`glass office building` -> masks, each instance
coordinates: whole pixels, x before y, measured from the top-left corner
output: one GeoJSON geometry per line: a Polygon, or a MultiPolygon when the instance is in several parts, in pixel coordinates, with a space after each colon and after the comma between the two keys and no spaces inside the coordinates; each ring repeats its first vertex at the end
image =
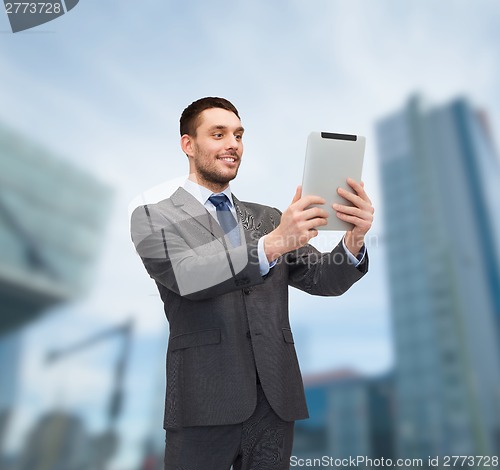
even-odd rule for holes
{"type": "MultiPolygon", "coordinates": [[[[359,456],[367,457],[371,459],[392,459],[394,455],[393,417],[394,401],[394,380],[392,374],[368,378],[349,371],[334,371],[330,373],[303,377],[310,418],[306,420],[297,421],[295,425],[293,455],[303,459],[317,459],[324,455],[339,459],[357,458],[359,456]]],[[[371,467],[360,462],[359,468],[371,467]]]]}
{"type": "Polygon", "coordinates": [[[17,332],[14,332],[0,337],[0,468],[2,468],[2,457],[4,444],[8,436],[8,427],[10,420],[12,411],[12,407],[15,401],[17,390],[17,381],[19,373],[19,363],[21,348],[21,335],[17,332]]]}
{"type": "Polygon", "coordinates": [[[105,223],[109,213],[111,200],[110,188],[68,162],[58,158],[28,139],[13,132],[0,125],[0,458],[7,433],[9,418],[15,403],[21,345],[21,328],[42,315],[50,306],[73,299],[86,291],[90,285],[93,265],[97,257],[105,223]]]}
{"type": "Polygon", "coordinates": [[[0,334],[22,325],[37,317],[43,309],[59,302],[71,299],[85,291],[89,284],[92,266],[98,251],[106,218],[109,212],[111,197],[110,188],[68,162],[55,157],[51,153],[23,137],[0,126],[0,334]]]}
{"type": "Polygon", "coordinates": [[[499,336],[500,300],[498,203],[500,183],[499,164],[484,116],[473,109],[465,99],[459,99],[440,107],[427,107],[420,98],[414,97],[399,111],[381,120],[377,126],[378,147],[381,173],[393,326],[396,356],[397,419],[396,424],[398,456],[406,458],[452,455],[498,455],[500,424],[500,381],[499,336]]]}

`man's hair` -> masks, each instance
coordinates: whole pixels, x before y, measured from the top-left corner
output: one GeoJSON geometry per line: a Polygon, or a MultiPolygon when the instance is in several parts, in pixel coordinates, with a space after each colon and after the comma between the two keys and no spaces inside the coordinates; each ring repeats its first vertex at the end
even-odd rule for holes
{"type": "Polygon", "coordinates": [[[196,136],[196,130],[199,124],[199,119],[200,115],[204,110],[214,108],[221,108],[233,112],[239,119],[240,117],[236,108],[231,102],[223,98],[215,97],[207,97],[196,100],[183,110],[180,120],[180,132],[181,136],[185,134],[192,136],[196,136]]]}

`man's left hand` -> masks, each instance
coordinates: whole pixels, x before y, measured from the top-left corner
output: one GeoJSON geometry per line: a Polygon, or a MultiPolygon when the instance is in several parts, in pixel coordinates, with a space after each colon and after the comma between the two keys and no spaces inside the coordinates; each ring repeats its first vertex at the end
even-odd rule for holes
{"type": "Polygon", "coordinates": [[[356,256],[360,251],[364,243],[364,239],[366,234],[371,227],[373,220],[374,209],[370,200],[364,189],[364,183],[348,178],[347,183],[356,192],[354,194],[342,188],[337,189],[338,194],[345,199],[351,202],[354,206],[349,206],[338,204],[333,204],[333,208],[336,212],[338,218],[354,225],[353,229],[346,232],[344,240],[346,246],[351,253],[356,256]]]}

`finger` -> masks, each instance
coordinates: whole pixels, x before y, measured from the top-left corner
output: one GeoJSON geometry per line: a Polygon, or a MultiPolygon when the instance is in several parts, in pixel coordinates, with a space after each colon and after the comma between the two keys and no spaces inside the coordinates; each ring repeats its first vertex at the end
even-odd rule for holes
{"type": "Polygon", "coordinates": [[[362,182],[360,183],[355,180],[351,178],[347,178],[347,182],[361,198],[367,202],[371,203],[370,199],[369,198],[364,189],[364,183],[362,182]]]}
{"type": "Polygon", "coordinates": [[[326,218],[320,217],[308,220],[304,226],[307,230],[310,230],[315,228],[316,227],[327,225],[328,222],[326,218]]]}
{"type": "Polygon", "coordinates": [[[323,205],[327,202],[322,197],[313,195],[309,195],[301,198],[301,199],[297,205],[299,209],[303,210],[313,205],[323,205]]]}
{"type": "Polygon", "coordinates": [[[351,178],[347,178],[347,180],[346,180],[349,186],[359,195],[361,195],[363,192],[364,194],[364,189],[362,185],[357,181],[351,178]]]}
{"type": "Polygon", "coordinates": [[[348,206],[337,204],[333,204],[332,206],[334,210],[346,214],[353,215],[362,219],[369,220],[373,220],[373,214],[371,210],[361,209],[355,206],[348,206]]]}
{"type": "Polygon", "coordinates": [[[337,190],[337,192],[340,196],[348,201],[352,202],[355,206],[360,207],[362,207],[368,203],[368,201],[363,200],[359,195],[340,187],[337,190]]]}
{"type": "Polygon", "coordinates": [[[357,207],[373,214],[374,210],[370,200],[366,196],[366,199],[361,198],[359,195],[353,193],[342,188],[338,188],[337,193],[342,197],[353,204],[357,207]]]}
{"type": "Polygon", "coordinates": [[[314,219],[315,226],[326,226],[328,223],[328,219],[326,218],[320,217],[322,218],[318,218],[314,219]]]}
{"type": "Polygon", "coordinates": [[[295,195],[294,196],[291,204],[293,204],[300,200],[302,192],[302,186],[300,185],[298,186],[297,186],[295,195]]]}
{"type": "Polygon", "coordinates": [[[308,220],[314,218],[320,217],[321,218],[328,218],[329,214],[328,212],[320,207],[315,206],[305,209],[303,212],[305,219],[308,220]]]}
{"type": "Polygon", "coordinates": [[[369,219],[366,214],[362,211],[354,207],[347,207],[343,210],[336,210],[336,214],[338,215],[340,214],[348,216],[352,216],[365,220],[369,220],[369,219]]]}
{"type": "Polygon", "coordinates": [[[348,222],[352,224],[359,229],[362,233],[366,234],[371,227],[371,222],[363,219],[361,219],[355,216],[349,215],[339,212],[336,213],[336,214],[338,218],[346,222],[348,222]]]}

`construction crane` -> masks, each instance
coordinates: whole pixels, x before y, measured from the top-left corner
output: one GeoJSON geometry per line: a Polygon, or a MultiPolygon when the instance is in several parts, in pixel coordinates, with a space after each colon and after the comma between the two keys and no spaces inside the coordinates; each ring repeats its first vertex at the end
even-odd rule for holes
{"type": "MultiPolygon", "coordinates": [[[[129,354],[133,324],[131,319],[124,324],[103,331],[74,345],[64,349],[51,351],[47,355],[46,360],[48,364],[52,364],[58,361],[63,360],[83,350],[116,336],[121,336],[123,339],[120,353],[114,369],[114,376],[113,387],[107,411],[107,429],[101,435],[94,437],[93,441],[92,464],[92,469],[104,470],[107,463],[115,453],[118,445],[118,439],[116,429],[116,423],[121,413],[123,406],[123,385],[129,354]]],[[[52,468],[49,464],[46,468],[52,470],[52,468]]]]}

